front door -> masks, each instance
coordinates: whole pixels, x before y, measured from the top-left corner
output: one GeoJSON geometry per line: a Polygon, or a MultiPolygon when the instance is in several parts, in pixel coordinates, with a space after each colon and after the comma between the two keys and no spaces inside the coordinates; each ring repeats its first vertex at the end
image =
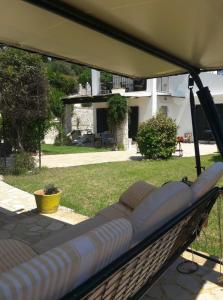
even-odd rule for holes
{"type": "Polygon", "coordinates": [[[107,108],[98,108],[96,109],[97,125],[97,133],[101,133],[105,131],[108,131],[107,116],[107,108]]]}
{"type": "Polygon", "coordinates": [[[139,112],[139,107],[137,106],[132,106],[134,107],[130,107],[129,120],[129,125],[128,123],[129,131],[129,138],[132,138],[134,140],[136,139],[138,130],[138,126],[139,112]]]}

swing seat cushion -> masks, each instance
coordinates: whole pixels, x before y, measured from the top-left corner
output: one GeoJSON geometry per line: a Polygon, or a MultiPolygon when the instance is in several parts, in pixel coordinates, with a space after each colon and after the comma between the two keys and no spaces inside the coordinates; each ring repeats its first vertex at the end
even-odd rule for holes
{"type": "Polygon", "coordinates": [[[132,227],[130,222],[125,219],[116,219],[101,226],[83,235],[32,259],[6,272],[0,274],[0,299],[15,300],[13,299],[24,300],[36,299],[47,300],[59,299],[71,290],[92,276],[129,249],[130,244],[132,237],[132,227]]]}
{"type": "Polygon", "coordinates": [[[119,202],[130,209],[133,210],[141,203],[143,199],[151,193],[156,187],[149,183],[145,181],[137,181],[128,188],[120,197],[119,202]]]}
{"type": "Polygon", "coordinates": [[[193,197],[191,189],[189,186],[182,182],[171,182],[166,184],[160,188],[155,190],[144,199],[141,204],[137,207],[129,218],[133,226],[134,236],[133,241],[133,245],[142,240],[147,236],[148,236],[167,222],[172,218],[178,213],[189,207],[193,202],[193,197]]]}
{"type": "Polygon", "coordinates": [[[116,203],[110,206],[105,208],[98,213],[97,216],[99,216],[103,217],[108,221],[118,218],[128,218],[136,207],[153,191],[156,187],[144,181],[137,181],[128,188],[121,196],[118,203],[116,203]]]}
{"type": "Polygon", "coordinates": [[[210,167],[199,176],[196,181],[192,184],[191,188],[193,192],[195,199],[197,199],[201,197],[205,194],[212,188],[214,187],[223,174],[223,163],[221,162],[217,162],[210,167]]]}
{"type": "Polygon", "coordinates": [[[34,250],[38,253],[43,253],[55,247],[81,235],[105,223],[114,219],[123,218],[128,218],[136,205],[140,203],[145,197],[147,195],[155,189],[156,187],[144,181],[138,181],[129,187],[129,189],[121,195],[119,202],[112,205],[102,210],[93,218],[88,219],[65,230],[45,239],[40,241],[32,246],[34,250]]]}
{"type": "Polygon", "coordinates": [[[131,215],[132,211],[131,209],[125,206],[120,203],[116,203],[112,205],[101,210],[95,217],[100,216],[106,219],[106,221],[110,221],[114,219],[121,218],[127,218],[131,215]]]}

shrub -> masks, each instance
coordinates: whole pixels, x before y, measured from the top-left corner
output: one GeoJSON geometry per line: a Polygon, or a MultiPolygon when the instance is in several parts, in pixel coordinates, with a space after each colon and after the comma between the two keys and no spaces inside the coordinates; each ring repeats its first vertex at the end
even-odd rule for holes
{"type": "Polygon", "coordinates": [[[170,118],[166,117],[162,114],[158,114],[157,116],[152,118],[140,126],[137,137],[137,140],[140,153],[147,158],[152,159],[166,159],[170,158],[175,150],[176,146],[176,141],[177,127],[174,121],[170,118]]]}
{"type": "Polygon", "coordinates": [[[34,170],[36,166],[34,157],[29,153],[24,152],[20,152],[12,155],[11,158],[12,158],[10,168],[9,166],[8,172],[13,175],[20,175],[25,173],[28,171],[32,171],[34,170]]]}
{"type": "Polygon", "coordinates": [[[56,127],[58,132],[58,133],[55,139],[54,144],[54,145],[58,146],[67,145],[72,145],[72,142],[71,137],[66,135],[64,128],[60,126],[60,123],[59,126],[56,127]]]}
{"type": "Polygon", "coordinates": [[[123,144],[117,144],[117,147],[118,151],[124,151],[125,149],[123,144]]]}

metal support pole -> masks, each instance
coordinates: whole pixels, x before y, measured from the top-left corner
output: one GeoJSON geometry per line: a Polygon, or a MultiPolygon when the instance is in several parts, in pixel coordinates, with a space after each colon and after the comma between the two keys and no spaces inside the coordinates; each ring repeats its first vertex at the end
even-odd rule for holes
{"type": "Polygon", "coordinates": [[[220,153],[223,158],[223,123],[221,119],[217,110],[210,92],[208,88],[209,87],[203,87],[203,85],[199,76],[197,73],[191,73],[191,75],[195,82],[199,90],[197,93],[199,100],[211,129],[214,136],[220,153]]]}
{"type": "Polygon", "coordinates": [[[194,82],[193,78],[189,77],[188,86],[188,87],[190,91],[190,104],[192,123],[193,133],[194,145],[195,155],[196,165],[197,175],[198,177],[201,173],[201,163],[199,147],[199,143],[197,131],[196,120],[196,110],[194,97],[193,90],[194,82]]]}

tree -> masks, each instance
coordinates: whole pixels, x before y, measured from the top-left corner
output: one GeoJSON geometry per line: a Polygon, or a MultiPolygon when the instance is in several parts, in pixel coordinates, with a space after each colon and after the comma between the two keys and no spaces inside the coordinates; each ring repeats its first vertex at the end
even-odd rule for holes
{"type": "Polygon", "coordinates": [[[89,84],[90,82],[91,84],[91,69],[84,67],[83,66],[82,72],[79,73],[78,79],[79,83],[81,83],[84,87],[88,81],[89,84]]]}
{"type": "Polygon", "coordinates": [[[39,137],[43,138],[49,119],[47,96],[48,87],[46,73],[46,68],[41,56],[16,49],[5,47],[0,50],[0,108],[5,127],[5,137],[8,139],[15,150],[20,152],[27,151],[36,151],[38,145],[39,137]]]}
{"type": "Polygon", "coordinates": [[[65,108],[62,99],[64,96],[78,92],[77,91],[78,84],[75,73],[70,63],[62,62],[63,61],[50,60],[47,64],[48,74],[49,86],[50,84],[49,98],[50,110],[52,114],[52,117],[57,118],[59,122],[55,124],[58,131],[58,135],[57,140],[59,144],[63,144],[65,135],[64,130],[64,124],[65,108]]]}
{"type": "Polygon", "coordinates": [[[118,94],[113,94],[115,95],[110,96],[108,100],[108,125],[110,129],[114,135],[116,143],[117,143],[117,130],[118,128],[122,123],[125,120],[127,112],[128,112],[128,106],[126,98],[118,94]]]}

